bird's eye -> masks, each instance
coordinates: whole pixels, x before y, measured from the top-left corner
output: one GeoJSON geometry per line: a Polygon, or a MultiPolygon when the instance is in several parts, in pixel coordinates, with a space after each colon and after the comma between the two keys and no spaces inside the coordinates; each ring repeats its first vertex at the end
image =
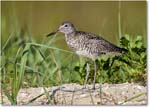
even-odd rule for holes
{"type": "Polygon", "coordinates": [[[66,27],[68,27],[68,25],[63,26],[66,27]]]}

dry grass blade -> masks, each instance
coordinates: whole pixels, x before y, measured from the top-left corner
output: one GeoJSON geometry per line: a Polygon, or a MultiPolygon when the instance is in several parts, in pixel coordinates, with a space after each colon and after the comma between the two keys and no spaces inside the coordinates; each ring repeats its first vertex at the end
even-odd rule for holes
{"type": "Polygon", "coordinates": [[[45,94],[46,93],[43,93],[39,95],[28,101],[27,104],[31,103],[45,94]]]}

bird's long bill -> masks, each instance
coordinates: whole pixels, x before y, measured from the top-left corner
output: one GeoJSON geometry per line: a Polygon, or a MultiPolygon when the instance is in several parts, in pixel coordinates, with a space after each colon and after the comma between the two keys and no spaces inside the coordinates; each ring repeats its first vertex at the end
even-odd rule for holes
{"type": "Polygon", "coordinates": [[[57,31],[50,33],[47,35],[46,36],[48,37],[54,35],[59,31],[57,29],[57,31]]]}

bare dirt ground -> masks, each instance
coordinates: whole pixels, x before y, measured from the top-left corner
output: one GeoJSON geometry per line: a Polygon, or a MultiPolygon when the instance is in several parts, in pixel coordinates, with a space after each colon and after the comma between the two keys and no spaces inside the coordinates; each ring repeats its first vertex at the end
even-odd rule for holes
{"type": "MultiPolygon", "coordinates": [[[[90,89],[92,88],[92,85],[88,85],[86,89],[83,89],[83,86],[78,84],[65,84],[60,86],[50,87],[46,88],[47,93],[47,97],[46,94],[45,92],[44,94],[44,89],[43,87],[33,88],[22,88],[19,92],[17,99],[18,105],[146,105],[147,103],[147,88],[138,84],[130,83],[124,83],[122,84],[102,84],[102,92],[100,89],[100,84],[96,84],[96,89],[94,90],[90,89]],[[36,97],[39,96],[38,98],[36,97]],[[49,102],[48,100],[49,98],[49,102]]],[[[10,105],[10,103],[5,95],[2,93],[3,106],[4,105],[10,105]]]]}

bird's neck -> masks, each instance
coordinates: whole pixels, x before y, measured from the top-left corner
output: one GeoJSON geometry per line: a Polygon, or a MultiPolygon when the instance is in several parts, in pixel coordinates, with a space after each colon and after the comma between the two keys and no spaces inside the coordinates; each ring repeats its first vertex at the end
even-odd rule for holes
{"type": "Polygon", "coordinates": [[[75,31],[71,31],[73,32],[65,33],[65,37],[69,38],[70,37],[75,36],[75,31]]]}
{"type": "Polygon", "coordinates": [[[74,40],[75,36],[75,32],[73,32],[65,34],[66,41],[69,41],[74,40]]]}

